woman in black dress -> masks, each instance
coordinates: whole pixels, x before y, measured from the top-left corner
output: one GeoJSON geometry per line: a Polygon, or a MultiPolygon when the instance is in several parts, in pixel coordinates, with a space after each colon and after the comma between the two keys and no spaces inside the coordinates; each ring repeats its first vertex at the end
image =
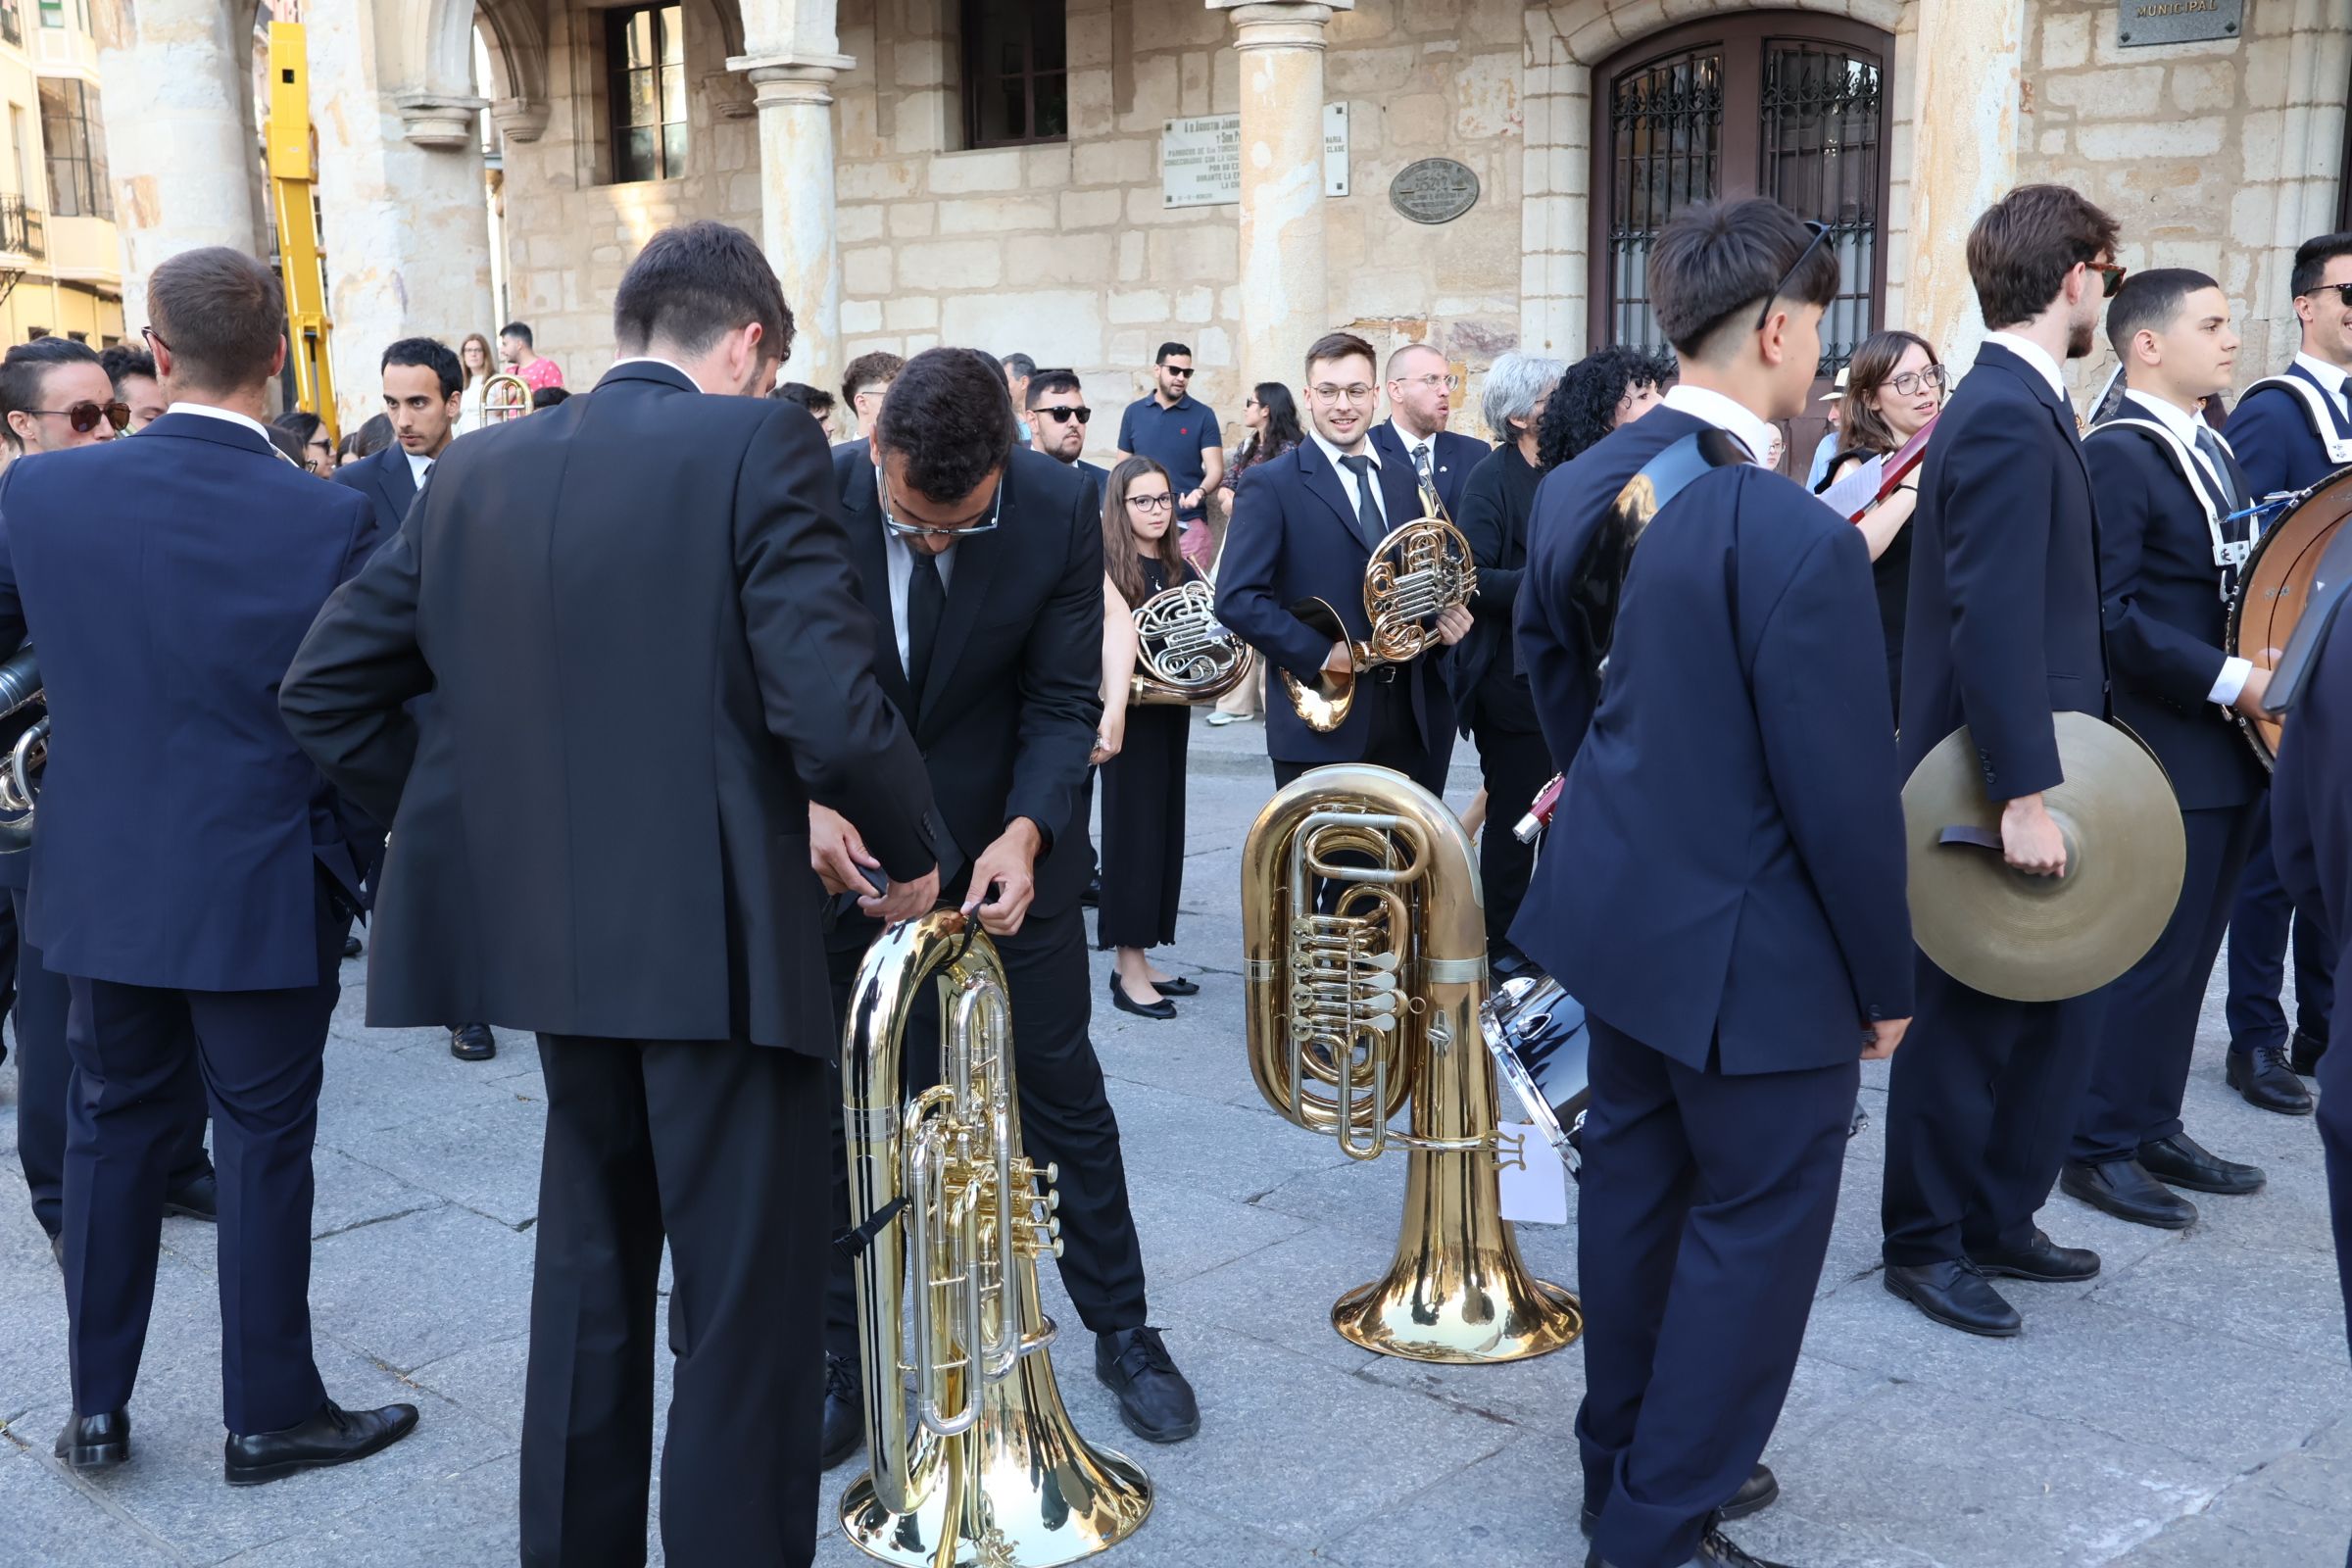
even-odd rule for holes
{"type": "MultiPolygon", "coordinates": [[[[1190,995],[1198,988],[1152,967],[1148,950],[1174,942],[1185,846],[1185,777],[1191,708],[1179,706],[1136,706],[1128,709],[1119,751],[1101,766],[1101,898],[1098,913],[1098,945],[1117,956],[1108,990],[1115,1007],[1157,1020],[1177,1015],[1170,995],[1190,995]]],[[[1111,585],[1129,605],[1140,608],[1154,594],[1199,577],[1181,554],[1173,517],[1173,487],[1165,469],[1149,458],[1133,457],[1117,466],[1106,480],[1103,522],[1105,570],[1111,585]]]]}

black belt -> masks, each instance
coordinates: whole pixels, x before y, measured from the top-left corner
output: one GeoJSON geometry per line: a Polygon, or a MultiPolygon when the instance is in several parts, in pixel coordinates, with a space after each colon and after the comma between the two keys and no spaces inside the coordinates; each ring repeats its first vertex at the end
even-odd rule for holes
{"type": "Polygon", "coordinates": [[[1384,663],[1374,666],[1360,675],[1360,680],[1371,683],[1387,685],[1395,684],[1403,677],[1407,665],[1396,663],[1384,663]]]}

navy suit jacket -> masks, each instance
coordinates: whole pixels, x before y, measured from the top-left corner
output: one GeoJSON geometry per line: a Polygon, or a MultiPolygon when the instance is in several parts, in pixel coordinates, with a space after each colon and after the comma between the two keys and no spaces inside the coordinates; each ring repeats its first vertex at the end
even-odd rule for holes
{"type": "MultiPolygon", "coordinates": [[[[1867,549],[1859,532],[1791,481],[1748,464],[1704,473],[1660,510],[1633,551],[1598,706],[1568,768],[1566,792],[1511,939],[1600,1018],[1688,1066],[1740,1075],[1829,1067],[1856,1060],[1869,1020],[1910,1016],[1914,968],[1905,892],[1904,837],[1894,747],[1886,718],[1886,672],[1867,549]]],[[[1539,525],[1538,552],[1555,570],[1521,586],[1523,648],[1540,652],[1539,703],[1547,730],[1580,720],[1581,691],[1559,714],[1558,646],[1541,631],[1568,610],[1557,591],[1559,555],[1574,527],[1539,525]]],[[[1546,482],[1556,504],[1565,490],[1592,516],[1622,488],[1599,477],[1699,422],[1664,409],[1612,435],[1546,482]]]]}
{"type": "Polygon", "coordinates": [[[370,500],[381,537],[388,539],[399,531],[417,493],[406,452],[396,443],[335,470],[332,481],[358,491],[370,500]]]}
{"type": "MultiPolygon", "coordinates": [[[[2128,426],[2101,426],[2083,445],[2100,502],[2102,614],[2113,672],[2114,714],[2146,742],[2166,768],[2183,810],[2237,807],[2257,798],[2264,784],[2263,768],[2237,727],[2207,696],[2224,665],[2227,613],[2202,503],[2159,438],[2128,426]]],[[[2212,490],[2217,512],[2232,510],[2217,488],[2212,490]]],[[[2127,405],[2128,416],[2146,417],[2127,405]]]]}
{"type": "MultiPolygon", "coordinates": [[[[1448,520],[1457,516],[1462,489],[1472,469],[1493,450],[1487,443],[1449,431],[1438,431],[1432,442],[1432,469],[1439,497],[1448,520]]],[[[1370,440],[1378,448],[1384,466],[1392,462],[1402,465],[1408,476],[1413,471],[1406,444],[1392,418],[1378,422],[1371,431],[1370,440]]],[[[1392,516],[1392,524],[1408,519],[1392,516]]],[[[1417,506],[1412,515],[1421,514],[1417,506]]]]}
{"type": "MultiPolygon", "coordinates": [[[[2275,492],[2299,490],[2325,477],[2336,467],[2312,426],[2307,405],[2294,394],[2279,388],[2259,388],[2241,399],[2228,420],[2227,433],[2256,499],[2275,492]]],[[[2352,421],[2323,388],[2322,399],[2332,409],[2337,438],[2352,438],[2352,421]]],[[[2283,374],[2318,386],[2318,381],[2298,365],[2291,365],[2283,374]]]]}
{"type": "Polygon", "coordinates": [[[1099,519],[1103,507],[1109,470],[1102,466],[1081,459],[1071,466],[1080,476],[1090,499],[1093,513],[1099,519]]]}
{"type": "Polygon", "coordinates": [[[2352,771],[2352,642],[2340,612],[2314,656],[2303,689],[2286,724],[2271,780],[2270,822],[2276,863],[2280,882],[2300,910],[2318,910],[2320,925],[2335,935],[2334,968],[2344,973],[2344,933],[2352,932],[2352,794],[2342,782],[2352,771]]]}
{"type": "MultiPolygon", "coordinates": [[[[1305,598],[1321,598],[1337,612],[1353,641],[1370,636],[1362,587],[1370,553],[1341,474],[1311,438],[1272,460],[1252,466],[1235,495],[1234,513],[1217,577],[1217,618],[1276,664],[1311,684],[1331,651],[1332,640],[1298,620],[1290,608],[1305,598]]],[[[1371,715],[1360,702],[1339,728],[1325,735],[1308,727],[1278,689],[1267,703],[1267,753],[1277,760],[1318,765],[1362,760],[1370,745],[1371,715]]],[[[1440,766],[1449,757],[1455,724],[1441,662],[1446,651],[1434,647],[1397,676],[1408,688],[1422,742],[1440,766]]],[[[1416,480],[1404,458],[1384,456],[1376,471],[1389,530],[1422,516],[1416,480]]]]}
{"type": "Polygon", "coordinates": [[[1923,465],[1907,604],[1898,746],[1905,777],[1935,746],[1964,724],[1972,731],[1989,800],[2002,801],[2042,791],[2062,781],[2052,718],[2055,710],[2108,716],[2107,678],[2100,611],[2098,510],[2072,414],[2056,390],[2017,355],[1988,342],[1941,414],[1923,465]]]}
{"type": "Polygon", "coordinates": [[[263,436],[223,418],[172,413],[130,439],[18,461],[0,478],[0,649],[34,641],[54,727],[31,855],[26,932],[53,972],[136,985],[201,991],[282,990],[319,982],[318,879],[323,869],[343,903],[357,909],[366,827],[335,808],[322,779],[277,716],[277,685],[323,603],[369,558],[380,539],[366,501],[286,464],[263,436]]]}

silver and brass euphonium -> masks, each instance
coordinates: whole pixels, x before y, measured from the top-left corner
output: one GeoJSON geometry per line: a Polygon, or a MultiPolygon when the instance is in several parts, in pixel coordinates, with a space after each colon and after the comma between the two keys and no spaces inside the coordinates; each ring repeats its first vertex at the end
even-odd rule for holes
{"type": "MultiPolygon", "coordinates": [[[[29,847],[33,826],[34,808],[45,763],[51,723],[45,711],[21,731],[0,766],[0,813],[13,813],[0,817],[0,854],[20,852],[29,847]]],[[[0,724],[43,699],[43,687],[32,648],[28,643],[0,664],[0,724]]]]}
{"type": "Polygon", "coordinates": [[[1425,1362],[1494,1363],[1539,1355],[1574,1342],[1583,1323],[1573,1295],[1530,1273],[1500,1213],[1498,1105],[1494,1069],[1481,1037],[1480,1010],[1489,989],[1482,899],[1472,845],[1446,805],[1399,773],[1365,763],[1313,768],[1277,794],[1250,830],[1243,864],[1248,1046],[1253,1078],[1269,1104],[1295,1124],[1335,1139],[1349,1157],[1371,1160],[1393,1145],[1407,1151],[1405,1219],[1388,1274],[1344,1296],[1331,1310],[1337,1332],[1366,1349],[1425,1362]],[[1389,1124],[1409,1106],[1407,1131],[1389,1124]]]}
{"type": "Polygon", "coordinates": [[[1322,635],[1348,644],[1354,669],[1346,675],[1323,670],[1311,686],[1285,669],[1282,679],[1296,711],[1312,729],[1325,734],[1340,728],[1349,714],[1356,678],[1374,665],[1408,662],[1422,655],[1436,639],[1428,622],[1446,609],[1466,606],[1476,590],[1477,573],[1470,546],[1452,522],[1429,514],[1390,531],[1371,554],[1363,588],[1364,607],[1371,630],[1368,639],[1353,641],[1338,612],[1325,600],[1310,598],[1292,606],[1292,613],[1322,635]]]}
{"type": "Polygon", "coordinates": [[[864,1239],[854,1264],[870,1473],[846,1492],[840,1509],[848,1538],[868,1555],[913,1568],[1045,1568],[1097,1553],[1134,1533],[1152,1509],[1152,1487],[1137,1465],[1083,1441],[1066,1414],[1047,1350],[1055,1333],[1039,1306],[1036,1258],[1060,1251],[1052,1166],[1040,1173],[1022,1155],[1006,981],[992,942],[961,914],[946,909],[889,929],[868,950],[856,980],[841,1053],[853,1234],[864,1239]],[[925,983],[936,974],[941,1027],[939,1085],[906,1094],[905,1033],[925,983]]]}
{"type": "Polygon", "coordinates": [[[1254,656],[1249,646],[1216,619],[1212,589],[1197,579],[1152,595],[1132,612],[1139,641],[1136,672],[1132,678],[1130,704],[1146,706],[1194,706],[1215,702],[1242,685],[1254,671],[1254,656]]]}

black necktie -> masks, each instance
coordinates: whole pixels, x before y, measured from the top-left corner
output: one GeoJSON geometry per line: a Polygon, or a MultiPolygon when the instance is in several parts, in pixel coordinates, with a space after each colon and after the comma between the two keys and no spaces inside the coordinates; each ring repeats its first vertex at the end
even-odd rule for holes
{"type": "Polygon", "coordinates": [[[1377,548],[1387,530],[1376,497],[1375,480],[1371,459],[1365,456],[1343,457],[1340,462],[1355,475],[1357,495],[1356,499],[1359,527],[1369,548],[1377,548]]]}
{"type": "Polygon", "coordinates": [[[2230,464],[2222,443],[2209,426],[2200,419],[2195,428],[2194,443],[2210,466],[2230,513],[2240,510],[2247,504],[2231,474],[2230,464]]]}
{"type": "Polygon", "coordinates": [[[913,568],[908,586],[906,615],[909,682],[918,699],[923,692],[945,607],[946,591],[936,556],[908,547],[913,568]]]}

